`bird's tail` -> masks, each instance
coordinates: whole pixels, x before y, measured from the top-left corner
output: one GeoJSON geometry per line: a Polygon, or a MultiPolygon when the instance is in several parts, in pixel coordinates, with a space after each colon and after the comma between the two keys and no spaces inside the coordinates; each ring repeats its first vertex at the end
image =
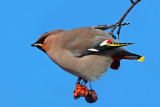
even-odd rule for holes
{"type": "Polygon", "coordinates": [[[142,62],[144,61],[145,57],[143,56],[132,53],[129,52],[125,50],[124,50],[120,52],[119,52],[117,56],[121,58],[118,59],[125,59],[136,60],[142,62]]]}
{"type": "Polygon", "coordinates": [[[112,62],[110,67],[115,70],[117,70],[120,66],[120,60],[123,59],[137,60],[141,62],[143,62],[145,57],[143,56],[142,56],[135,54],[129,52],[125,50],[123,50],[123,51],[118,53],[118,55],[113,56],[113,62],[112,62]]]}

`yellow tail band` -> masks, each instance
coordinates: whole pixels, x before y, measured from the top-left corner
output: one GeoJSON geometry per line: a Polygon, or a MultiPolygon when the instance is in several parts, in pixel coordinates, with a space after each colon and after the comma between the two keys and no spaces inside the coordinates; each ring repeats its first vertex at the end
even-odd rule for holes
{"type": "Polygon", "coordinates": [[[143,62],[145,58],[146,57],[142,56],[138,59],[138,61],[143,62]]]}

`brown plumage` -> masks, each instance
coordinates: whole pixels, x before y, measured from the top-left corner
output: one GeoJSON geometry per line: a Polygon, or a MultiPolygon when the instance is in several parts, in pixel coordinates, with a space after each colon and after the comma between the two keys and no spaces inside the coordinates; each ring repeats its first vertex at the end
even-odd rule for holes
{"type": "Polygon", "coordinates": [[[126,56],[131,57],[127,59],[132,59],[137,60],[141,58],[141,56],[134,54],[130,53],[121,47],[113,47],[108,49],[108,46],[107,48],[100,46],[101,43],[108,39],[115,43],[120,43],[120,42],[114,39],[107,33],[102,30],[97,29],[90,27],[81,27],[83,28],[78,28],[66,31],[62,30],[56,30],[46,33],[40,37],[36,43],[35,43],[31,45],[37,47],[46,53],[51,59],[53,61],[63,69],[68,72],[78,77],[91,81],[97,78],[98,78],[107,71],[111,64],[115,55],[126,56]]]}

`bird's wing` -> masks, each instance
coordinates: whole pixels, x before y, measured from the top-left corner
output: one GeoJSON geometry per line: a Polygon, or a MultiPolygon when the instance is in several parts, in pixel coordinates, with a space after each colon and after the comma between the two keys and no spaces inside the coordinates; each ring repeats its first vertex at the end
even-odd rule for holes
{"type": "Polygon", "coordinates": [[[99,53],[105,50],[116,48],[129,45],[133,43],[120,43],[118,40],[114,39],[107,33],[102,30],[92,28],[88,27],[83,27],[85,28],[79,28],[70,30],[65,32],[63,38],[64,36],[64,43],[63,48],[71,52],[74,56],[79,57],[86,55],[95,53],[99,53]]]}

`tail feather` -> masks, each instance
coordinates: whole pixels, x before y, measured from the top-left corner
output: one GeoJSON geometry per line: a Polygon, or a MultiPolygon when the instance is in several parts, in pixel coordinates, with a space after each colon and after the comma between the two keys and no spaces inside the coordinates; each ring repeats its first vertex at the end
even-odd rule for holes
{"type": "Polygon", "coordinates": [[[144,56],[137,55],[131,56],[133,55],[129,56],[130,55],[126,56],[123,56],[125,57],[121,59],[125,59],[136,60],[142,62],[143,62],[145,58],[144,56]]]}
{"type": "Polygon", "coordinates": [[[138,61],[143,62],[145,58],[146,57],[142,56],[138,59],[138,61]]]}
{"type": "Polygon", "coordinates": [[[120,59],[125,59],[136,60],[142,62],[143,62],[145,58],[146,57],[142,56],[132,53],[129,52],[125,50],[120,52],[119,51],[118,56],[120,56],[120,59]]]}

